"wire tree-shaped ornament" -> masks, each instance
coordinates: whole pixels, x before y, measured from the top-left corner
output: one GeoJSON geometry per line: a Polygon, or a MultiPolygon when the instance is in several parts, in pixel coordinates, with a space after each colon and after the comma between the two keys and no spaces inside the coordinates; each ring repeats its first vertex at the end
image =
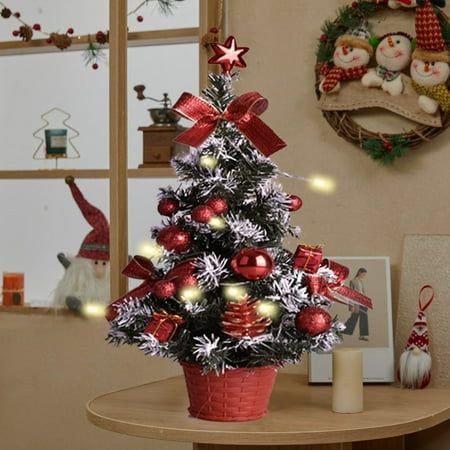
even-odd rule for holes
{"type": "Polygon", "coordinates": [[[39,145],[33,155],[33,159],[38,160],[55,159],[55,169],[58,169],[58,160],[62,158],[65,159],[79,159],[81,155],[72,141],[81,135],[77,130],[68,124],[72,115],[58,107],[54,107],[49,110],[40,116],[44,124],[33,133],[33,137],[39,141],[39,145]],[[49,128],[51,122],[46,118],[54,113],[60,113],[64,118],[61,123],[66,128],[49,128]],[[68,151],[68,144],[73,151],[70,155],[68,151]],[[69,137],[69,131],[73,133],[69,137]],[[42,138],[41,131],[44,131],[42,138]],[[44,146],[44,152],[41,151],[44,146]]]}
{"type": "Polygon", "coordinates": [[[139,286],[114,302],[107,308],[107,318],[110,322],[109,339],[111,343],[136,345],[147,354],[173,358],[183,364],[190,400],[190,414],[195,417],[223,421],[257,419],[266,413],[268,400],[278,367],[299,361],[305,351],[328,351],[338,342],[343,325],[327,311],[332,301],[371,306],[371,300],[343,285],[349,269],[322,258],[321,247],[299,245],[294,255],[281,245],[286,235],[299,236],[298,228],[290,224],[291,213],[301,209],[301,198],[284,192],[275,179],[281,173],[269,156],[287,146],[259,116],[266,110],[269,102],[256,91],[237,96],[231,88],[238,77],[232,68],[247,66],[242,58],[249,48],[237,46],[235,37],[230,37],[222,44],[211,44],[215,54],[208,62],[222,65],[223,73],[209,75],[210,86],[204,90],[201,98],[185,92],[172,108],[179,114],[195,123],[192,127],[178,136],[176,141],[194,148],[189,153],[172,159],[172,164],[181,183],[180,187],[160,189],[158,212],[165,217],[161,226],[154,227],[153,236],[164,251],[156,264],[141,256],[134,256],[123,272],[126,276],[143,280],[139,286]]]}

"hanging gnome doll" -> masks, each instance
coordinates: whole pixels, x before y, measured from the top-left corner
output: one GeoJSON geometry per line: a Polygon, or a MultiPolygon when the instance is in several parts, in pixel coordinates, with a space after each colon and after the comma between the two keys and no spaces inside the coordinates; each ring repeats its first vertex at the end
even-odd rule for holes
{"type": "Polygon", "coordinates": [[[419,311],[405,349],[400,358],[399,377],[402,387],[412,389],[422,389],[428,386],[431,379],[431,366],[432,362],[429,349],[429,338],[427,320],[425,312],[432,302],[434,297],[434,292],[432,286],[426,285],[420,290],[419,299],[419,311]],[[428,301],[423,306],[421,298],[422,293],[427,289],[431,289],[432,294],[428,301]]]}
{"type": "Polygon", "coordinates": [[[413,87],[419,95],[418,103],[421,109],[428,114],[434,114],[438,111],[439,107],[445,112],[450,108],[450,95],[446,83],[450,75],[450,57],[444,41],[439,20],[433,8],[431,0],[425,0],[423,6],[416,7],[416,17],[415,22],[417,38],[417,46],[412,55],[411,71],[411,75],[413,82],[413,87]]]}
{"type": "Polygon", "coordinates": [[[320,84],[319,88],[320,92],[327,94],[339,91],[342,81],[359,80],[368,72],[368,64],[373,54],[373,48],[369,41],[371,35],[365,25],[353,30],[352,30],[341,36],[336,40],[333,58],[334,67],[330,69],[324,67],[321,72],[325,77],[320,84]]]}
{"type": "Polygon", "coordinates": [[[376,50],[376,57],[377,67],[374,69],[369,69],[368,73],[364,75],[361,81],[364,87],[378,87],[393,96],[398,96],[403,92],[404,86],[401,73],[409,64],[411,60],[412,47],[411,43],[412,39],[408,34],[401,32],[391,33],[382,36],[376,50]]]}
{"type": "Polygon", "coordinates": [[[57,286],[54,297],[54,305],[59,308],[66,307],[79,313],[83,313],[83,307],[89,304],[106,305],[110,302],[109,265],[109,224],[104,214],[85,199],[72,177],[67,177],[66,182],[70,188],[74,199],[86,220],[93,228],[87,235],[82,243],[77,256],[73,257],[66,257],[62,252],[57,257],[65,269],[65,274],[57,286]]]}

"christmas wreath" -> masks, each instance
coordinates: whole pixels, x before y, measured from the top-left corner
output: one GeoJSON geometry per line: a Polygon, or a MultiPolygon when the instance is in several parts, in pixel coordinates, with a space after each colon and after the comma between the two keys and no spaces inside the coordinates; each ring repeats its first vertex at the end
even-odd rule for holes
{"type": "Polygon", "coordinates": [[[440,8],[445,6],[445,0],[360,0],[339,9],[337,17],[324,23],[316,52],[316,92],[323,115],[338,135],[359,146],[375,160],[387,164],[406,154],[413,148],[441,134],[450,124],[450,96],[447,83],[450,77],[450,27],[447,16],[440,8]],[[418,125],[408,131],[392,134],[367,129],[355,120],[351,111],[373,109],[380,108],[408,119],[418,125]],[[415,36],[400,29],[385,30],[382,34],[371,31],[383,21],[376,19],[379,14],[392,14],[390,25],[395,26],[414,16],[415,36]]]}

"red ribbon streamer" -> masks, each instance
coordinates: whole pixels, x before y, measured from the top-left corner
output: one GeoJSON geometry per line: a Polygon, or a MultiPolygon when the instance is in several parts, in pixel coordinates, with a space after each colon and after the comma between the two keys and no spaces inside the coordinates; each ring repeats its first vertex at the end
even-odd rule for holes
{"type": "Polygon", "coordinates": [[[259,117],[268,107],[268,101],[257,92],[249,92],[238,97],[229,104],[224,112],[220,111],[206,101],[201,98],[185,92],[181,96],[172,109],[183,117],[194,122],[192,127],[175,138],[176,142],[194,147],[199,147],[214,131],[221,120],[232,122],[266,157],[287,146],[285,142],[276,135],[274,131],[263,122],[259,117]]]}
{"type": "MultiPolygon", "coordinates": [[[[143,281],[140,285],[115,301],[107,307],[105,318],[109,321],[114,320],[117,316],[117,307],[129,298],[141,298],[151,293],[156,282],[162,279],[156,276],[154,266],[150,259],[140,256],[134,256],[122,272],[126,276],[130,278],[138,279],[143,281]]],[[[169,271],[164,279],[174,281],[181,276],[193,274],[195,270],[195,263],[193,259],[190,259],[180,264],[169,271]]]]}
{"type": "Polygon", "coordinates": [[[327,267],[332,271],[336,278],[334,282],[330,283],[325,280],[321,275],[308,275],[308,285],[312,294],[319,294],[325,296],[328,300],[348,305],[352,305],[356,304],[373,310],[372,300],[368,297],[344,285],[345,280],[348,278],[349,272],[348,268],[332,260],[324,259],[320,267],[327,267]]]}

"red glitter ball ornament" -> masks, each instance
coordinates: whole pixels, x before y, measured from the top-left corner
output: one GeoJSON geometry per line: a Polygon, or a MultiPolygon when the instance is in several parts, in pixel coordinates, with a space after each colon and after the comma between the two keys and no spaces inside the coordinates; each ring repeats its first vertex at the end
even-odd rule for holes
{"type": "Polygon", "coordinates": [[[206,203],[206,205],[210,207],[214,212],[214,213],[218,215],[225,214],[227,213],[229,208],[228,204],[226,200],[220,197],[211,197],[206,203]]]}
{"type": "Polygon", "coordinates": [[[205,205],[200,205],[195,207],[192,211],[192,219],[197,222],[200,223],[207,223],[214,217],[215,213],[213,209],[209,206],[205,205]]]}
{"type": "Polygon", "coordinates": [[[197,278],[193,275],[186,275],[179,277],[176,281],[176,285],[177,289],[181,289],[188,286],[197,286],[198,282],[197,278]]]}
{"type": "Polygon", "coordinates": [[[234,272],[244,278],[252,281],[264,279],[273,271],[274,262],[270,254],[263,249],[257,248],[246,248],[237,252],[233,257],[231,261],[231,266],[234,272]]]}
{"type": "Polygon", "coordinates": [[[156,238],[158,244],[163,246],[166,250],[171,251],[178,253],[188,250],[191,244],[191,237],[190,233],[184,230],[175,225],[171,225],[162,229],[159,233],[157,239],[156,238]]]}
{"type": "Polygon", "coordinates": [[[97,70],[99,66],[97,65],[99,64],[95,63],[93,64],[92,65],[92,69],[97,70]]]}
{"type": "Polygon", "coordinates": [[[158,206],[158,212],[162,215],[167,216],[171,216],[176,213],[179,209],[179,203],[176,199],[166,198],[159,201],[158,206]]]}
{"type": "Polygon", "coordinates": [[[138,17],[137,15],[137,21],[139,22],[143,22],[144,19],[143,16],[139,15],[138,17]]]}
{"type": "Polygon", "coordinates": [[[290,195],[291,203],[289,210],[292,211],[297,211],[301,208],[303,203],[301,198],[295,195],[290,195]]]}
{"type": "Polygon", "coordinates": [[[160,299],[167,299],[175,295],[176,291],[176,287],[175,283],[169,280],[159,280],[161,281],[157,281],[153,287],[153,293],[160,299]]]}
{"type": "Polygon", "coordinates": [[[32,28],[34,29],[32,30],[39,31],[41,30],[41,25],[37,23],[35,24],[34,24],[32,28]]]}
{"type": "Polygon", "coordinates": [[[307,307],[301,311],[296,315],[295,322],[296,328],[301,332],[309,335],[314,337],[330,330],[332,326],[332,319],[330,314],[325,310],[319,307],[307,307]]]}

